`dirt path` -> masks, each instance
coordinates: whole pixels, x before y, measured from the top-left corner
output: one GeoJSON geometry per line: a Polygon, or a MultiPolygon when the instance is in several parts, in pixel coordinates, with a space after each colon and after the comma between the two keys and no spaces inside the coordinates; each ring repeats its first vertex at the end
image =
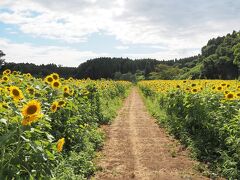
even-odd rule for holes
{"type": "Polygon", "coordinates": [[[134,88],[129,96],[126,100],[116,119],[114,121],[112,125],[107,128],[107,140],[102,153],[104,155],[100,160],[99,164],[103,169],[96,174],[95,179],[100,179],[104,180],[113,179],[119,179],[123,180],[130,179],[135,179],[139,180],[144,179],[155,180],[171,180],[184,179],[188,180],[193,179],[206,179],[198,174],[193,168],[195,163],[187,156],[187,154],[179,144],[165,133],[163,129],[159,128],[154,119],[149,115],[139,94],[136,88],[134,88]]]}

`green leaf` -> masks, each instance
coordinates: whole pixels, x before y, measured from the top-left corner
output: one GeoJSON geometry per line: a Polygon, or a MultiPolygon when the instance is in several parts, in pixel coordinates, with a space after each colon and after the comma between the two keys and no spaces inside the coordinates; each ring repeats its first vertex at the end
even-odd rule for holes
{"type": "Polygon", "coordinates": [[[19,136],[25,141],[28,142],[29,142],[31,141],[23,136],[19,136]]]}
{"type": "Polygon", "coordinates": [[[48,159],[53,160],[55,159],[55,157],[50,151],[46,150],[45,151],[48,157],[48,159]]]}
{"type": "Polygon", "coordinates": [[[14,135],[17,130],[15,130],[11,132],[0,137],[0,146],[1,146],[6,142],[14,135]]]}

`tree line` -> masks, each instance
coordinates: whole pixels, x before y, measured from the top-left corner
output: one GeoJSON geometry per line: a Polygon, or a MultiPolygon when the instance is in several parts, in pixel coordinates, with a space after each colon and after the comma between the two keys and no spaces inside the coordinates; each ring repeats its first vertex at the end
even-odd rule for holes
{"type": "MultiPolygon", "coordinates": [[[[140,59],[134,60],[127,58],[119,58],[102,57],[98,58],[91,59],[81,64],[77,67],[66,67],[55,65],[57,64],[38,65],[31,63],[22,63],[6,62],[2,59],[2,67],[0,70],[1,72],[5,69],[10,69],[13,71],[19,71],[23,73],[30,73],[36,77],[40,77],[45,76],[54,72],[58,73],[62,77],[67,78],[72,77],[80,79],[86,78],[97,79],[103,78],[108,79],[114,79],[135,80],[136,78],[132,76],[136,75],[143,76],[143,80],[151,76],[151,72],[155,71],[156,66],[159,64],[163,64],[167,66],[173,66],[177,62],[182,66],[184,66],[183,59],[179,60],[159,61],[155,59],[140,59]]],[[[3,53],[2,57],[5,55],[3,53]]]]}

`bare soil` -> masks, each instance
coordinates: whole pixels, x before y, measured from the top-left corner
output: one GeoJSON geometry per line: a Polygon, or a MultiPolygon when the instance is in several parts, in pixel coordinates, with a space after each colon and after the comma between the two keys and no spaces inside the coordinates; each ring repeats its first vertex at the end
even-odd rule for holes
{"type": "Polygon", "coordinates": [[[117,179],[122,180],[133,179],[142,180],[140,179],[159,180],[175,180],[184,179],[189,180],[208,179],[195,170],[196,162],[191,159],[188,155],[189,153],[182,146],[155,123],[156,120],[150,116],[137,89],[133,87],[133,89],[113,123],[105,129],[107,135],[107,139],[100,157],[97,164],[103,169],[95,174],[94,179],[108,180],[117,179]]]}

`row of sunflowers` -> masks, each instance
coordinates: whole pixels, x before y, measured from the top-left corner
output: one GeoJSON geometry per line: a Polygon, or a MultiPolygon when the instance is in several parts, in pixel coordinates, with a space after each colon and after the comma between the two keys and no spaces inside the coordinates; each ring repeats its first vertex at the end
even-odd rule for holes
{"type": "Polygon", "coordinates": [[[206,164],[208,170],[207,174],[213,178],[217,174],[232,179],[240,179],[240,94],[240,82],[236,80],[153,80],[151,81],[142,81],[138,83],[138,85],[142,92],[148,105],[148,107],[152,114],[156,116],[160,125],[163,126],[191,150],[193,155],[202,162],[205,167],[206,164]]]}
{"type": "Polygon", "coordinates": [[[99,125],[109,122],[112,118],[114,112],[121,102],[121,99],[125,97],[128,89],[132,85],[128,82],[120,81],[116,82],[112,81],[102,80],[95,81],[91,80],[77,80],[72,78],[66,79],[61,78],[58,74],[54,73],[42,79],[32,77],[31,74],[24,74],[6,69],[0,77],[0,144],[1,148],[0,155],[0,179],[73,179],[83,179],[88,177],[95,171],[95,167],[92,161],[95,155],[95,151],[101,148],[103,140],[103,134],[99,129],[99,125]]]}

